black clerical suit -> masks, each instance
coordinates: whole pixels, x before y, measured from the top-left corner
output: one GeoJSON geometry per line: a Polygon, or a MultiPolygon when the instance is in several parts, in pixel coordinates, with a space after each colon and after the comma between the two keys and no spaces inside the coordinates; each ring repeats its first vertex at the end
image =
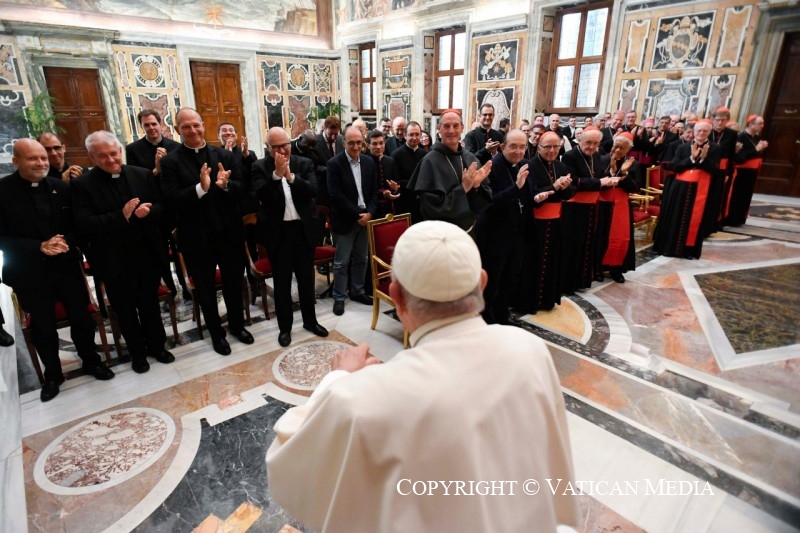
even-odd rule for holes
{"type": "Polygon", "coordinates": [[[56,328],[55,302],[62,302],[71,326],[71,337],[87,371],[101,363],[95,344],[95,324],[88,312],[89,300],[81,268],[81,255],[77,248],[73,230],[72,204],[69,185],[59,179],[46,177],[34,187],[16,172],[0,180],[0,250],[4,252],[3,279],[16,293],[22,306],[31,316],[32,341],[45,367],[44,376],[46,381],[62,381],[63,375],[58,354],[59,340],[56,328]],[[71,249],[67,252],[52,256],[45,255],[40,248],[41,244],[56,235],[62,235],[71,249]]]}
{"type": "Polygon", "coordinates": [[[161,184],[167,208],[173,211],[176,218],[177,243],[187,262],[188,273],[193,279],[196,289],[196,293],[212,339],[224,338],[225,334],[218,311],[215,284],[215,270],[219,267],[223,285],[223,296],[227,311],[229,327],[231,331],[241,331],[244,327],[242,284],[245,269],[244,230],[239,205],[242,188],[239,162],[233,153],[220,148],[208,145],[200,149],[189,148],[184,145],[161,160],[161,184]],[[198,196],[200,170],[205,162],[211,170],[209,191],[198,196]],[[228,190],[224,190],[216,184],[219,163],[231,173],[227,185],[228,190]]]}
{"type": "Polygon", "coordinates": [[[327,164],[328,160],[344,151],[344,146],[341,134],[330,144],[323,133],[317,135],[317,142],[315,150],[319,158],[320,164],[325,168],[325,172],[321,172],[318,166],[318,187],[316,203],[325,206],[331,207],[331,200],[327,185],[327,164]]]}
{"type": "Polygon", "coordinates": [[[400,186],[400,198],[394,201],[395,213],[412,213],[415,207],[415,193],[408,188],[411,177],[418,164],[420,163],[427,153],[420,145],[416,150],[411,149],[407,144],[404,144],[391,153],[396,171],[397,181],[400,186]]]}
{"type": "Polygon", "coordinates": [[[481,127],[477,127],[467,133],[464,139],[464,145],[465,149],[473,154],[478,158],[479,162],[483,165],[493,157],[491,153],[485,147],[486,143],[490,141],[497,142],[502,142],[504,138],[503,133],[493,129],[486,130],[481,127]]]}
{"type": "Polygon", "coordinates": [[[314,275],[313,259],[317,223],[315,217],[314,201],[317,191],[315,170],[311,161],[303,157],[290,155],[289,167],[294,177],[291,185],[284,178],[274,179],[275,159],[270,155],[252,165],[254,193],[260,204],[258,215],[259,225],[259,239],[265,244],[273,270],[275,308],[280,332],[291,332],[293,318],[291,292],[292,274],[296,275],[303,325],[313,325],[317,323],[315,312],[314,275]],[[289,191],[298,219],[287,208],[285,188],[289,191]]]}
{"type": "Polygon", "coordinates": [[[161,355],[166,339],[158,298],[158,290],[163,269],[167,259],[159,224],[163,209],[157,184],[151,171],[137,166],[123,165],[120,174],[115,177],[96,167],[72,182],[74,210],[76,229],[83,239],[89,242],[93,268],[105,285],[110,302],[117,316],[133,362],[145,362],[147,356],[156,357],[161,355]],[[149,214],[141,219],[134,213],[126,220],[123,214],[123,206],[135,197],[142,203],[152,203],[149,214]]]}
{"type": "Polygon", "coordinates": [[[166,150],[167,154],[173,152],[182,145],[173,140],[164,137],[156,144],[151,143],[146,137],[140,139],[129,144],[125,147],[126,157],[126,164],[151,170],[155,170],[155,160],[157,148],[162,147],[166,150]]]}
{"type": "Polygon", "coordinates": [[[378,210],[376,216],[378,218],[384,217],[388,214],[395,214],[395,201],[389,199],[384,196],[387,191],[391,193],[391,188],[387,182],[392,181],[397,182],[396,164],[394,158],[384,155],[381,159],[371,156],[375,163],[378,183],[378,210]]]}

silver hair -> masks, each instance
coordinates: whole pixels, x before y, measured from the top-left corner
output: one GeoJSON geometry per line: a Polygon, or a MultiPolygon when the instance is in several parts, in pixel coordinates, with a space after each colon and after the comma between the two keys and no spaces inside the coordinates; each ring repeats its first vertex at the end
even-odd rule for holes
{"type": "Polygon", "coordinates": [[[398,281],[398,285],[410,314],[423,323],[438,319],[472,313],[480,313],[484,308],[484,304],[483,293],[479,284],[467,295],[457,300],[449,302],[437,302],[417,297],[409,292],[398,281]]]}
{"type": "MultiPolygon", "coordinates": [[[[613,141],[614,142],[623,142],[629,146],[629,147],[633,147],[634,143],[630,138],[629,140],[626,136],[619,134],[614,136],[613,141]]],[[[584,135],[585,137],[585,132],[584,135]]]]}
{"type": "Polygon", "coordinates": [[[106,144],[114,145],[121,148],[122,145],[114,134],[108,131],[103,130],[99,130],[88,135],[85,140],[85,147],[90,153],[95,145],[106,144]]]}

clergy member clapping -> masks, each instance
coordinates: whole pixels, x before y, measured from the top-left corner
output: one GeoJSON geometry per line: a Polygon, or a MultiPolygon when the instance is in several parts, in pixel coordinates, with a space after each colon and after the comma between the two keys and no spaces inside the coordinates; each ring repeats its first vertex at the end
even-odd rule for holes
{"type": "Polygon", "coordinates": [[[536,336],[513,326],[487,325],[481,317],[486,276],[477,247],[468,234],[454,225],[440,221],[426,221],[412,226],[400,237],[393,255],[393,279],[389,289],[403,326],[410,332],[411,347],[383,364],[369,354],[365,344],[343,350],[333,360],[331,369],[306,404],[291,409],[275,424],[276,437],[267,453],[269,488],[277,503],[306,526],[326,532],[451,531],[555,531],[557,524],[575,524],[577,503],[573,497],[548,490],[545,479],[574,479],[565,411],[558,378],[546,344],[536,336]],[[537,494],[530,495],[531,478],[543,486],[537,494]],[[495,486],[492,491],[477,490],[477,486],[495,486]]]}

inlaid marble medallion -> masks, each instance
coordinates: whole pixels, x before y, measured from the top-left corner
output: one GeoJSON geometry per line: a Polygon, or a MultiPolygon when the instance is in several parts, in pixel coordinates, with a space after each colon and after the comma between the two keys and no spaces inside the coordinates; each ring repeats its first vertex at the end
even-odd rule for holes
{"type": "Polygon", "coordinates": [[[311,391],[315,389],[325,375],[330,372],[330,362],[336,353],[349,345],[341,342],[325,340],[327,341],[314,341],[293,346],[277,357],[273,365],[273,373],[277,381],[294,389],[311,391]]]}
{"type": "Polygon", "coordinates": [[[52,493],[66,495],[86,494],[103,490],[121,483],[141,473],[165,453],[175,436],[175,426],[173,420],[163,412],[148,408],[131,408],[103,413],[72,428],[57,438],[43,451],[34,468],[34,479],[41,488],[52,493]]]}

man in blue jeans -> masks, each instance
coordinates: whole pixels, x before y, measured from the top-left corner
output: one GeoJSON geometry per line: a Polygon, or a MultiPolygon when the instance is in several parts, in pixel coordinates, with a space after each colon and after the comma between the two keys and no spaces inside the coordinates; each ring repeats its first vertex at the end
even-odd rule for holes
{"type": "Polygon", "coordinates": [[[345,130],[345,152],[339,154],[330,159],[327,164],[327,175],[328,189],[331,199],[331,225],[336,247],[333,269],[334,277],[333,291],[334,303],[333,311],[337,316],[344,313],[345,301],[348,285],[348,268],[351,268],[350,299],[366,305],[372,305],[372,299],[365,294],[364,286],[366,270],[368,262],[368,241],[366,223],[376,215],[378,190],[376,167],[371,157],[362,153],[363,136],[358,129],[351,127],[345,130]]]}

